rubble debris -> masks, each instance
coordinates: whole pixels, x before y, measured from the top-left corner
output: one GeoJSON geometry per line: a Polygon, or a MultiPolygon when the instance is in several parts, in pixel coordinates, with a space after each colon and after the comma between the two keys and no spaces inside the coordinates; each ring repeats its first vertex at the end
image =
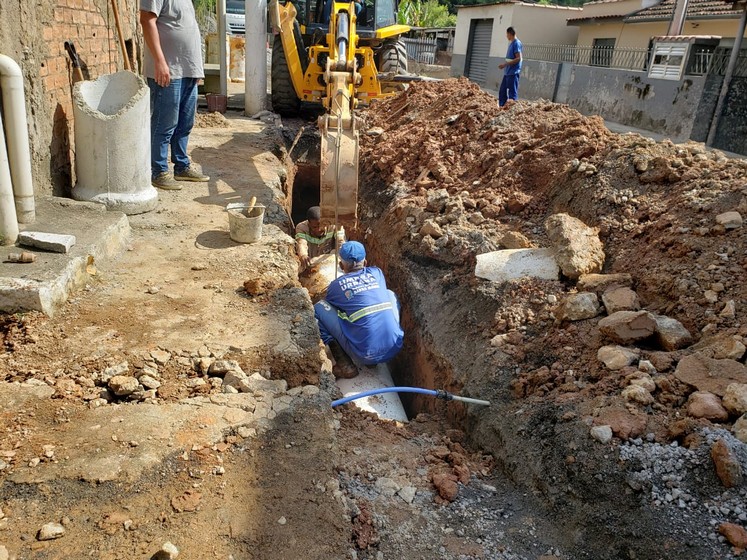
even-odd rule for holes
{"type": "Polygon", "coordinates": [[[548,236],[552,244],[555,257],[564,275],[572,279],[578,279],[581,275],[599,273],[604,265],[605,257],[603,246],[598,236],[598,231],[589,227],[580,220],[566,214],[556,214],[549,217],[545,222],[548,236]]]}
{"type": "Polygon", "coordinates": [[[595,293],[591,292],[580,292],[582,293],[570,294],[568,295],[555,313],[556,318],[561,321],[577,321],[594,318],[599,314],[600,310],[599,302],[595,293]]]}
{"type": "Polygon", "coordinates": [[[744,365],[734,360],[709,358],[699,353],[695,353],[680,360],[675,371],[676,378],[700,391],[707,391],[723,397],[731,383],[747,383],[747,370],[744,365]]]}
{"type": "Polygon", "coordinates": [[[688,414],[695,418],[703,418],[717,422],[723,422],[729,419],[729,414],[722,404],[721,399],[712,393],[705,391],[696,391],[690,395],[688,399],[687,410],[688,414]]]}
{"type": "Polygon", "coordinates": [[[640,350],[633,348],[627,348],[615,345],[608,345],[600,348],[597,353],[597,359],[605,364],[607,368],[614,371],[619,370],[636,362],[640,356],[640,350]]]}
{"type": "Polygon", "coordinates": [[[738,487],[742,482],[743,473],[741,464],[738,458],[728,445],[724,439],[720,439],[711,446],[711,457],[713,461],[717,475],[724,487],[729,488],[738,487]]]}
{"type": "Polygon", "coordinates": [[[620,311],[637,311],[641,308],[637,293],[628,287],[615,285],[610,287],[603,292],[602,297],[602,301],[608,315],[620,311]]]}
{"type": "Polygon", "coordinates": [[[656,330],[656,322],[653,316],[649,313],[645,311],[618,311],[604,318],[598,323],[598,327],[602,334],[614,341],[624,345],[636,342],[647,338],[653,335],[656,330]]]}
{"type": "Polygon", "coordinates": [[[65,535],[65,527],[59,523],[51,522],[42,526],[37,535],[37,540],[42,541],[52,540],[60,538],[65,535]]]}

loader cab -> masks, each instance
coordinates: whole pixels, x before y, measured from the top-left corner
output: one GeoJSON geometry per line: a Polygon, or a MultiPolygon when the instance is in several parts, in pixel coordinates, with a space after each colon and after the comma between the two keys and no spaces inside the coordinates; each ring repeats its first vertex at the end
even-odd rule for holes
{"type": "MultiPolygon", "coordinates": [[[[397,0],[363,0],[361,10],[358,16],[357,27],[358,34],[362,38],[376,38],[376,31],[397,24],[397,0]]],[[[306,34],[311,35],[317,32],[327,33],[328,29],[328,22],[324,21],[325,3],[335,0],[302,0],[295,3],[298,13],[298,19],[306,29],[306,34]]]]}

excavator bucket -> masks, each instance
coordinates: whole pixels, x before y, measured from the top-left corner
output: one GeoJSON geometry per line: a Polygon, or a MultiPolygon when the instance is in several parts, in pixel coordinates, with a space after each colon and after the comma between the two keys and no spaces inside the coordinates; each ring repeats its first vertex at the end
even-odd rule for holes
{"type": "Polygon", "coordinates": [[[359,133],[355,127],[339,129],[334,126],[329,126],[329,117],[325,115],[319,118],[319,126],[321,133],[320,201],[320,206],[323,226],[332,225],[344,226],[349,235],[353,234],[357,228],[359,133]]]}

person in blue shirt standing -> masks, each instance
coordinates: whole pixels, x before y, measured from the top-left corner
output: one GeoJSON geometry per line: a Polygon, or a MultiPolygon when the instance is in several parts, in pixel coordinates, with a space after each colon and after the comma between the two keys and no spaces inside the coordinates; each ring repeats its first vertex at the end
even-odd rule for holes
{"type": "Polygon", "coordinates": [[[383,273],[379,268],[366,266],[366,254],[364,246],[356,241],[348,241],[342,245],[339,251],[340,265],[344,274],[330,283],[327,290],[326,299],[315,304],[315,315],[323,342],[330,347],[335,340],[357,367],[371,366],[391,360],[402,348],[404,334],[399,323],[399,305],[396,295],[387,288],[383,273]]]}
{"type": "Polygon", "coordinates": [[[515,102],[518,98],[518,90],[520,74],[522,66],[522,44],[517,37],[513,27],[508,27],[506,34],[509,44],[505,62],[499,65],[499,69],[504,69],[504,76],[501,83],[499,91],[499,106],[503,107],[509,98],[515,102]]]}

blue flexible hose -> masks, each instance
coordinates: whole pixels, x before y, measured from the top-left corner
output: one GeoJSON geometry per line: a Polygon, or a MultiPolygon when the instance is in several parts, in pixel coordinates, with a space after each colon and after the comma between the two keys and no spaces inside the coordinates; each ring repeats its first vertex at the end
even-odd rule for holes
{"type": "Polygon", "coordinates": [[[482,405],[489,405],[489,401],[483,401],[454,395],[442,390],[434,390],[412,387],[382,387],[384,388],[374,389],[332,401],[331,406],[334,407],[359,399],[383,393],[415,393],[428,395],[447,400],[457,400],[470,403],[482,405]]]}
{"type": "Polygon", "coordinates": [[[383,393],[389,393],[393,392],[400,393],[416,393],[434,396],[438,396],[438,391],[426,389],[410,387],[383,387],[385,388],[374,389],[332,401],[331,406],[335,407],[358,399],[383,393]]]}

